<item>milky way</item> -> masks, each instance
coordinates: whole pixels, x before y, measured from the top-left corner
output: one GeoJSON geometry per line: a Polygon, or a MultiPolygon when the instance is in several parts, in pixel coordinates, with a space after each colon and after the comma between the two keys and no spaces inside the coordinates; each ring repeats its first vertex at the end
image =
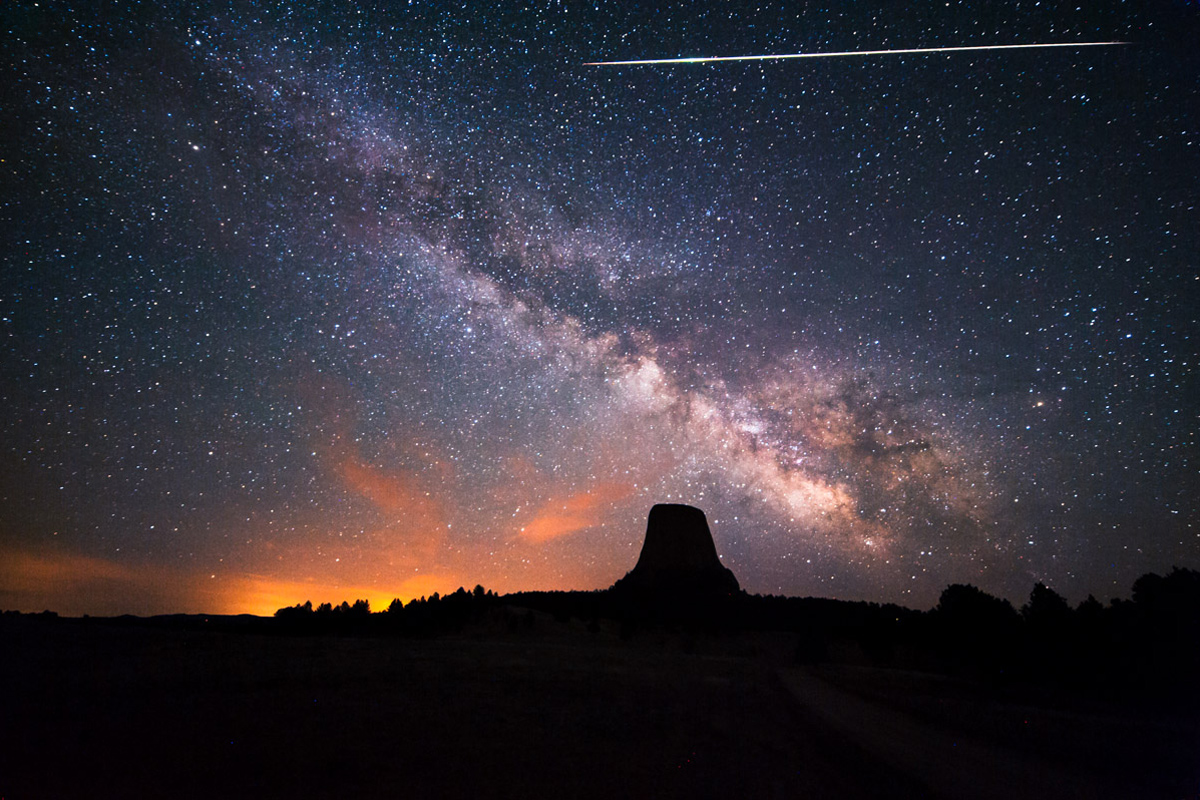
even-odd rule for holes
{"type": "Polygon", "coordinates": [[[420,595],[480,583],[497,590],[605,588],[634,564],[650,504],[685,501],[706,509],[723,559],[749,591],[932,604],[946,584],[963,581],[1020,601],[1040,579],[1075,600],[1124,594],[1134,576],[1200,560],[1196,459],[1200,138],[1194,8],[1182,4],[1153,18],[1125,9],[994,11],[958,4],[903,20],[885,9],[838,12],[687,6],[642,13],[623,4],[484,9],[418,3],[386,12],[350,5],[236,4],[211,8],[130,5],[109,13],[29,4],[4,10],[3,291],[0,607],[103,613],[189,610],[261,612],[293,602],[420,595]],[[981,46],[1046,41],[1129,41],[1120,47],[597,69],[588,62],[726,54],[981,46]]]}

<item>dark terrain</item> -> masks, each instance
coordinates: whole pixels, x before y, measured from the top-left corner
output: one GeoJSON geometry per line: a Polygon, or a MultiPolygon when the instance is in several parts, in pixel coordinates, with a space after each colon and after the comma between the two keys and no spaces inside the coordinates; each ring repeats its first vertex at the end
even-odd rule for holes
{"type": "Polygon", "coordinates": [[[590,632],[581,620],[557,622],[549,615],[502,607],[490,622],[438,638],[361,635],[280,635],[241,630],[245,619],[63,620],[26,615],[1,618],[0,795],[6,798],[95,797],[722,797],[1195,797],[1200,734],[1195,715],[1167,704],[1087,703],[960,678],[834,663],[805,667],[796,665],[794,636],[768,633],[699,635],[655,630],[622,639],[608,622],[590,632]]]}
{"type": "Polygon", "coordinates": [[[757,797],[870,797],[919,796],[916,785],[859,752],[790,698],[771,666],[760,659],[683,653],[669,643],[625,645],[538,621],[557,630],[505,638],[458,637],[436,641],[361,637],[278,637],[79,622],[47,624],[37,618],[6,621],[0,792],[5,797],[515,797],[712,796],[731,792],[757,797]]]}

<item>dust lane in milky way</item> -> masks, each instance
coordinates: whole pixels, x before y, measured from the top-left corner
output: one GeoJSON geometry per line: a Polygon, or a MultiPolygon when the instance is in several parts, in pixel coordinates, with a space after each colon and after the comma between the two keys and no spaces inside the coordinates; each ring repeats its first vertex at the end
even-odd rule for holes
{"type": "Polygon", "coordinates": [[[1197,564],[1196,380],[1197,126],[1190,11],[994,12],[957,7],[905,21],[867,8],[832,14],[714,6],[524,10],[290,8],[233,4],[223,9],[5,9],[6,60],[13,68],[3,167],[3,449],[0,453],[0,607],[102,613],[198,610],[267,612],[293,602],[421,595],[481,583],[494,590],[604,588],[633,566],[651,504],[683,501],[705,509],[724,561],[749,591],[932,604],[945,584],[964,581],[1020,601],[1038,579],[1076,600],[1124,594],[1139,573],[1197,564]],[[671,52],[826,53],[982,46],[1000,40],[1060,42],[1064,46],[803,62],[732,62],[717,70],[599,70],[583,64],[671,52]]]}

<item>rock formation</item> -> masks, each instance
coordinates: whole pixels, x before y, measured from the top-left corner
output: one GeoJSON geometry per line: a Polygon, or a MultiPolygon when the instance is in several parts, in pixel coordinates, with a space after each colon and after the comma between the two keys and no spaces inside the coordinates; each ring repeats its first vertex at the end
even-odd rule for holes
{"type": "Polygon", "coordinates": [[[619,594],[631,594],[650,599],[670,596],[695,599],[714,599],[736,595],[740,590],[739,583],[731,571],[721,564],[703,511],[691,506],[679,504],[657,504],[650,509],[646,535],[639,559],[633,570],[615,584],[612,589],[619,594]]]}

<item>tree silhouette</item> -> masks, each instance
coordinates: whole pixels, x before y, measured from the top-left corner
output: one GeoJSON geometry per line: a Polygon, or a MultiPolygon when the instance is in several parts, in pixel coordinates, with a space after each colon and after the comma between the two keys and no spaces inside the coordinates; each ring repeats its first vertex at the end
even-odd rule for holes
{"type": "Polygon", "coordinates": [[[297,623],[311,617],[314,612],[311,601],[307,601],[303,604],[298,604],[295,606],[279,608],[274,615],[278,619],[297,623]]]}
{"type": "Polygon", "coordinates": [[[1021,615],[1030,625],[1043,630],[1061,628],[1070,623],[1072,612],[1066,599],[1039,581],[1032,590],[1029,601],[1021,610],[1021,615]]]}
{"type": "Polygon", "coordinates": [[[954,584],[949,586],[941,593],[935,613],[951,624],[969,627],[997,627],[1009,625],[1017,621],[1017,614],[1008,600],[995,597],[969,584],[954,584]]]}
{"type": "Polygon", "coordinates": [[[970,584],[955,584],[942,591],[938,604],[930,615],[935,627],[935,639],[949,665],[958,669],[982,670],[988,672],[1003,673],[1015,658],[1020,629],[1020,617],[1008,600],[995,597],[970,584]]]}
{"type": "Polygon", "coordinates": [[[1149,573],[1138,578],[1133,585],[1133,602],[1122,605],[1129,607],[1123,633],[1142,653],[1142,668],[1147,674],[1147,679],[1174,685],[1195,684],[1194,676],[1200,669],[1200,572],[1176,567],[1165,576],[1149,573]]]}

